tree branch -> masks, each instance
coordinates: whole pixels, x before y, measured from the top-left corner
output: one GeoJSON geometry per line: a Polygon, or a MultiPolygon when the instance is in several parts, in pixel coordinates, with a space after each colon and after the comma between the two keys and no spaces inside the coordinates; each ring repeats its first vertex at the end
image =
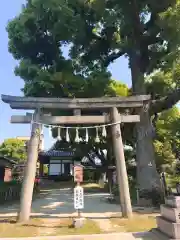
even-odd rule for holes
{"type": "Polygon", "coordinates": [[[175,90],[169,94],[169,95],[158,100],[152,100],[150,110],[150,114],[153,115],[157,113],[161,112],[165,110],[167,110],[173,107],[180,99],[180,88],[179,88],[175,90]]]}
{"type": "Polygon", "coordinates": [[[124,55],[126,53],[124,51],[120,51],[117,53],[113,53],[107,57],[105,61],[104,62],[104,66],[107,67],[108,67],[109,64],[118,58],[124,55]]]}
{"type": "Polygon", "coordinates": [[[144,27],[144,31],[148,31],[153,28],[154,28],[154,25],[157,20],[158,16],[156,13],[152,13],[150,18],[146,23],[144,27]]]}
{"type": "Polygon", "coordinates": [[[142,42],[143,44],[147,46],[155,44],[161,42],[163,42],[163,39],[161,37],[153,36],[155,35],[151,36],[144,36],[142,42]]]}

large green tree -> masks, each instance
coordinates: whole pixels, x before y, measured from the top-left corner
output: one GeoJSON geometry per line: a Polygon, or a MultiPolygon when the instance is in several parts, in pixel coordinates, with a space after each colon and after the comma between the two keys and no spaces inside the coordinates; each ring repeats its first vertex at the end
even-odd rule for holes
{"type": "Polygon", "coordinates": [[[12,158],[13,159],[19,163],[22,163],[26,161],[27,157],[26,149],[24,143],[24,141],[14,138],[10,138],[10,139],[3,140],[5,141],[0,145],[0,155],[12,158]]]}
{"type": "MultiPolygon", "coordinates": [[[[169,65],[172,66],[172,59],[174,60],[177,55],[178,32],[173,26],[172,22],[178,20],[177,12],[179,1],[175,0],[163,0],[159,1],[155,0],[128,0],[124,1],[110,0],[28,0],[24,6],[20,15],[16,17],[8,23],[9,45],[9,50],[18,61],[19,59],[19,64],[16,69],[16,74],[24,79],[25,83],[24,91],[25,95],[42,96],[80,97],[84,96],[85,89],[89,89],[89,93],[85,96],[99,96],[106,95],[105,90],[109,84],[109,76],[107,72],[107,67],[115,60],[124,55],[128,57],[132,78],[132,90],[133,94],[147,94],[144,74],[149,74],[156,69],[169,65]],[[63,47],[68,45],[69,53],[69,61],[63,57],[63,47]],[[94,92],[90,89],[100,83],[102,90],[101,94],[94,92]],[[174,32],[174,39],[169,37],[169,32],[174,32]]],[[[148,109],[141,111],[141,123],[137,124],[136,130],[137,134],[136,153],[137,163],[137,177],[140,189],[151,189],[159,185],[159,180],[154,161],[154,151],[152,139],[152,134],[145,134],[152,126],[150,119],[150,114],[155,115],[165,109],[170,108],[179,100],[179,85],[175,82],[174,89],[161,98],[154,98],[148,109]]]]}

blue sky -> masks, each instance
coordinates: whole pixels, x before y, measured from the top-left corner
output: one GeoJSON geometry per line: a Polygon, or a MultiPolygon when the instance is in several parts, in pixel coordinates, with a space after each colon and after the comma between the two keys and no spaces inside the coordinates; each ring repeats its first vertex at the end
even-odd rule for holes
{"type": "MultiPolygon", "coordinates": [[[[21,7],[24,1],[22,0],[5,0],[7,1],[2,1],[1,5],[0,24],[0,57],[0,94],[16,95],[18,96],[22,95],[21,89],[23,86],[23,81],[19,78],[14,76],[14,69],[17,63],[8,51],[8,38],[6,30],[6,26],[8,21],[14,17],[21,11],[21,7]]],[[[0,99],[0,144],[4,139],[19,136],[30,136],[30,125],[23,125],[15,124],[17,125],[10,124],[10,118],[12,114],[25,114],[26,111],[22,111],[13,110],[6,104],[4,104],[0,99]]],[[[123,57],[110,66],[110,69],[112,73],[113,78],[124,82],[130,86],[131,79],[130,72],[128,68],[128,64],[127,60],[123,57]]],[[[45,135],[45,147],[47,148],[51,146],[53,140],[49,137],[47,129],[44,133],[45,135]]]]}

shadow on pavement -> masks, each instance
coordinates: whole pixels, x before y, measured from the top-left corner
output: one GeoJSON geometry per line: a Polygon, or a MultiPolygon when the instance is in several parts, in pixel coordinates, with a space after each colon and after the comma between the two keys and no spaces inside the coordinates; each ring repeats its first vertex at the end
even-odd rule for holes
{"type": "Polygon", "coordinates": [[[153,233],[149,231],[150,232],[144,232],[136,233],[132,233],[132,234],[135,239],[150,240],[157,240],[157,239],[153,233]]]}

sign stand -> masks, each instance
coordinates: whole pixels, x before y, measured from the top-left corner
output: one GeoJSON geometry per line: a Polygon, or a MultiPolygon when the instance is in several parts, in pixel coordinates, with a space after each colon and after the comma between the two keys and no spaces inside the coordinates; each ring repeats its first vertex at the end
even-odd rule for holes
{"type": "Polygon", "coordinates": [[[80,165],[76,165],[74,168],[74,182],[78,183],[74,189],[74,207],[77,211],[77,218],[74,219],[73,224],[75,228],[79,228],[83,226],[84,222],[84,218],[82,218],[81,211],[84,207],[84,190],[80,185],[80,184],[83,180],[83,167],[80,165]]]}
{"type": "MultiPolygon", "coordinates": [[[[83,194],[83,188],[80,186],[80,183],[77,183],[76,188],[81,187],[78,189],[82,188],[80,191],[82,191],[82,197],[80,196],[82,198],[84,197],[83,194]]],[[[81,218],[81,211],[79,207],[77,210],[78,216],[78,218],[81,218]]],[[[83,199],[82,200],[81,202],[83,202],[83,199]]],[[[82,207],[83,207],[83,206],[82,205],[82,207]]]]}

